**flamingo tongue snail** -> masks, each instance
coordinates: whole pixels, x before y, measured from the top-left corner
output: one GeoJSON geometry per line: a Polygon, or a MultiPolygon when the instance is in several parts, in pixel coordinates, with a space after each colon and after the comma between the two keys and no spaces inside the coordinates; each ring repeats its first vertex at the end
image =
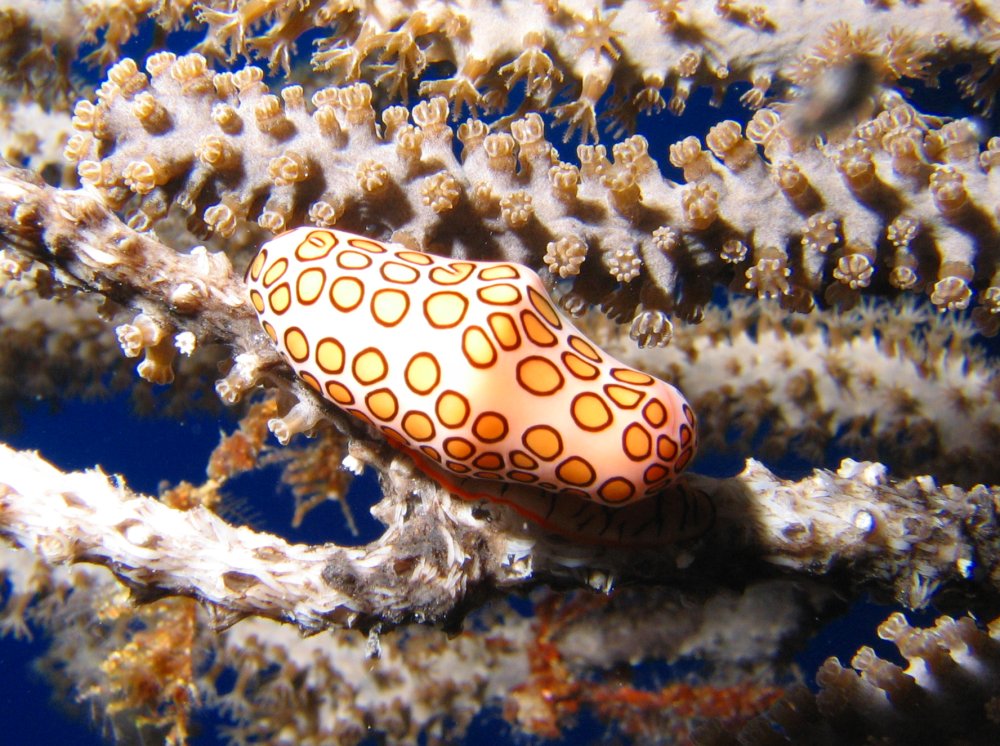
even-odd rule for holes
{"type": "Polygon", "coordinates": [[[664,492],[693,457],[696,445],[695,415],[675,387],[627,366],[598,350],[550,303],[540,277],[531,269],[510,262],[478,262],[445,258],[331,229],[303,227],[274,238],[262,247],[246,273],[250,299],[263,328],[300,378],[331,402],[375,428],[415,456],[420,468],[461,498],[500,500],[556,532],[581,540],[609,543],[655,543],[701,532],[711,512],[705,498],[683,489],[664,492]]]}

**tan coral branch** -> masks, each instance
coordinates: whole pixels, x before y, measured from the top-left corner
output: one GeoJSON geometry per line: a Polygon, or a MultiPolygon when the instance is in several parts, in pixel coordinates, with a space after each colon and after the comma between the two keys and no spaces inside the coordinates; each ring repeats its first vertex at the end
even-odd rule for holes
{"type": "Polygon", "coordinates": [[[251,614],[290,622],[309,632],[332,626],[369,628],[373,624],[393,625],[414,621],[454,624],[493,591],[547,578],[594,586],[653,580],[713,585],[713,578],[747,577],[747,562],[757,561],[801,573],[847,576],[851,585],[864,585],[914,607],[923,605],[941,584],[970,583],[978,572],[983,590],[997,587],[995,491],[979,488],[968,493],[948,486],[937,488],[929,478],[893,483],[878,465],[845,462],[837,474],[818,470],[801,482],[783,481],[752,460],[742,474],[726,481],[692,476],[693,488],[705,490],[718,506],[717,526],[702,540],[645,552],[570,545],[545,537],[537,527],[514,521],[496,506],[476,505],[452,498],[412,470],[405,456],[379,463],[385,497],[375,510],[389,528],[379,540],[361,548],[295,545],[245,527],[233,527],[200,505],[184,512],[134,492],[98,471],[63,474],[34,454],[1,447],[0,458],[0,532],[52,563],[87,562],[108,565],[141,599],[175,595],[194,596],[209,605],[221,626],[251,614]]]}

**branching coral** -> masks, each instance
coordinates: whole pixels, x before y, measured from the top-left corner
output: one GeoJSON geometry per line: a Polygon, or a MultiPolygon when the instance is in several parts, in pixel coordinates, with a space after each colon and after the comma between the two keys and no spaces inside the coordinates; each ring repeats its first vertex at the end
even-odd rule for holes
{"type": "Polygon", "coordinates": [[[209,28],[202,50],[218,55],[262,57],[274,68],[289,70],[289,53],[297,38],[310,29],[333,30],[332,35],[320,38],[311,62],[316,70],[331,73],[337,83],[374,82],[398,99],[418,79],[420,95],[445,95],[457,111],[502,108],[522,82],[532,107],[548,108],[561,92],[570,101],[554,108],[555,117],[587,135],[595,135],[598,100],[613,90],[612,116],[628,124],[640,113],[664,109],[664,88],[674,89],[668,108],[681,113],[691,91],[698,86],[712,86],[720,97],[731,83],[742,80],[754,84],[745,100],[758,107],[774,83],[806,85],[832,68],[863,59],[875,67],[880,82],[890,84],[902,77],[931,79],[958,56],[976,64],[968,77],[970,93],[986,101],[998,83],[987,67],[1000,50],[994,19],[975,6],[938,3],[868,5],[858,1],[842,4],[832,26],[822,6],[789,2],[698,2],[678,0],[630,0],[612,5],[588,0],[523,4],[508,2],[483,5],[466,1],[452,4],[376,2],[366,14],[355,3],[302,3],[281,0],[246,4],[231,11],[207,2],[198,16],[209,28]],[[444,62],[455,71],[450,77],[434,79],[428,73],[444,62]]]}
{"type": "MultiPolygon", "coordinates": [[[[913,628],[902,613],[894,613],[878,627],[878,636],[895,644],[907,664],[905,668],[879,657],[870,647],[861,648],[851,661],[851,669],[845,669],[836,658],[829,658],[816,675],[820,690],[815,696],[804,687],[796,687],[739,733],[739,743],[760,744],[771,743],[778,733],[794,742],[822,744],[856,743],[875,734],[883,744],[900,744],[918,742],[946,743],[958,739],[971,743],[990,743],[1000,732],[995,713],[1000,652],[996,619],[984,631],[970,618],[939,617],[931,628],[913,628]]],[[[695,740],[702,746],[731,743],[731,736],[715,725],[705,728],[695,740]]]]}
{"type": "Polygon", "coordinates": [[[889,465],[896,474],[934,473],[938,478],[970,486],[978,482],[995,483],[998,477],[992,455],[1000,413],[997,402],[998,375],[994,361],[985,356],[969,318],[937,313],[927,305],[868,303],[842,313],[821,312],[788,316],[779,306],[732,299],[726,309],[710,308],[701,325],[678,327],[671,345],[663,350],[640,350],[619,334],[614,323],[592,312],[580,325],[604,348],[641,369],[675,382],[690,398],[699,416],[700,437],[705,448],[748,450],[753,442],[769,460],[795,453],[818,462],[832,446],[889,465]]]}
{"type": "MultiPolygon", "coordinates": [[[[459,737],[475,712],[494,703],[519,732],[555,736],[588,710],[633,739],[684,738],[713,716],[734,728],[793,686],[768,716],[789,732],[800,725],[787,711],[835,713],[859,739],[882,731],[864,717],[871,707],[911,729],[925,722],[912,702],[953,706],[970,670],[992,671],[993,639],[966,619],[920,634],[893,616],[883,628],[915,663],[907,675],[862,650],[854,662],[863,678],[827,663],[815,703],[794,688],[789,649],[836,593],[996,614],[998,578],[996,366],[975,345],[1000,327],[1000,141],[986,137],[987,121],[948,119],[919,111],[900,82],[968,68],[958,84],[986,112],[993,103],[1000,32],[993,8],[976,2],[844,3],[838,23],[828,24],[822,3],[652,2],[324,3],[263,0],[249,3],[88,3],[46,28],[48,5],[32,4],[0,16],[0,64],[11,81],[30,90],[47,74],[37,60],[61,62],[42,102],[65,87],[67,63],[92,46],[108,78],[76,105],[65,152],[82,184],[51,149],[63,125],[52,115],[53,135],[24,133],[33,109],[6,101],[3,155],[18,162],[0,169],[3,350],[0,391],[13,406],[29,396],[103,391],[102,377],[127,382],[121,362],[134,357],[143,380],[168,387],[170,413],[217,397],[238,409],[242,426],[215,450],[204,485],[175,484],[148,498],[99,473],[63,473],[30,453],[0,450],[0,531],[24,550],[4,554],[11,591],[3,624],[23,635],[25,614],[56,632],[53,667],[64,665],[73,698],[105,705],[115,733],[183,742],[196,709],[217,704],[235,721],[235,740],[357,742],[373,729],[390,742],[459,737]],[[448,258],[516,262],[540,270],[553,297],[622,361],[679,384],[694,404],[708,448],[771,458],[793,451],[821,468],[830,446],[888,464],[853,461],[787,480],[750,457],[736,477],[686,476],[670,491],[605,514],[596,534],[585,514],[524,488],[546,513],[544,527],[508,509],[503,487],[469,488],[418,467],[397,442],[325,402],[287,366],[255,319],[241,275],[264,239],[310,222],[448,258]],[[346,498],[354,472],[374,470],[384,495],[373,511],[387,529],[356,547],[297,544],[222,518],[237,475],[282,462],[302,522],[313,505],[346,498]],[[748,122],[723,121],[669,146],[638,136],[561,153],[547,134],[552,125],[596,139],[599,112],[627,130],[664,107],[680,112],[695,86],[711,85],[719,98],[734,81],[753,84],[742,99],[757,111],[748,122]],[[635,660],[697,657],[705,669],[651,688],[616,680],[635,660]],[[119,51],[149,15],[161,27],[144,62],[121,57],[119,51]],[[196,50],[164,51],[161,34],[184,25],[206,33],[196,50]],[[539,590],[525,619],[496,597],[540,585],[586,591],[539,590]],[[52,566],[72,562],[104,564],[145,608],[133,609],[108,574],[52,566]],[[302,38],[319,38],[310,69],[293,65],[302,38]],[[265,424],[285,439],[301,434],[288,449],[268,445],[265,424]],[[268,84],[252,57],[264,58],[280,79],[268,84]],[[33,38],[52,43],[36,55],[18,55],[33,38]],[[746,297],[713,307],[724,288],[746,297]],[[411,86],[423,100],[404,107],[411,86]]],[[[979,682],[965,737],[987,741],[995,676],[979,682]]]]}
{"type": "MultiPolygon", "coordinates": [[[[390,744],[411,742],[423,734],[430,739],[457,740],[482,708],[495,707],[518,730],[539,735],[567,728],[578,711],[592,709],[609,727],[635,737],[669,730],[680,734],[716,715],[739,724],[795,679],[781,662],[773,674],[749,682],[738,674],[743,668],[779,659],[804,622],[831,605],[828,593],[777,581],[758,584],[740,592],[722,591],[710,596],[652,588],[619,591],[611,595],[534,593],[537,616],[529,619],[502,603],[477,616],[464,632],[449,635],[427,626],[382,633],[302,636],[293,628],[256,617],[214,632],[204,608],[184,598],[152,601],[137,611],[120,585],[99,567],[22,567],[27,554],[8,551],[0,559],[18,594],[35,598],[33,617],[59,636],[43,662],[65,700],[96,706],[105,702],[114,713],[105,722],[119,740],[162,740],[171,728],[182,729],[196,710],[218,710],[232,722],[231,738],[357,743],[374,732],[390,744]],[[623,680],[637,641],[652,655],[674,661],[711,661],[713,673],[692,681],[649,687],[623,680]],[[593,676],[614,665],[620,673],[604,685],[593,676]],[[144,651],[137,642],[170,641],[169,656],[160,645],[144,651]],[[141,666],[154,652],[162,656],[160,667],[141,666]],[[143,671],[151,674],[141,687],[129,687],[143,671]],[[757,631],[751,636],[742,633],[751,619],[757,631]],[[670,626],[657,621],[665,613],[672,618],[670,626]],[[553,686],[565,696],[554,699],[553,686]]],[[[7,608],[7,619],[19,619],[19,609],[7,608]]]]}
{"type": "Polygon", "coordinates": [[[191,595],[211,606],[230,624],[249,613],[292,622],[309,632],[333,626],[369,628],[399,624],[414,619],[453,624],[462,619],[467,603],[490,587],[512,587],[531,578],[569,578],[598,588],[641,580],[677,580],[694,571],[703,579],[740,577],[748,560],[810,573],[847,575],[851,583],[913,607],[922,607],[942,584],[993,595],[998,587],[996,492],[980,486],[969,492],[925,478],[893,483],[878,465],[845,461],[837,473],[819,470],[799,482],[782,480],[753,460],[741,474],[725,481],[693,476],[687,489],[701,493],[715,511],[713,529],[701,539],[656,547],[612,550],[604,546],[568,545],[531,522],[513,520],[495,505],[468,502],[427,480],[403,456],[386,463],[356,443],[353,452],[383,472],[384,501],[373,510],[390,527],[378,541],[358,549],[293,545],[276,537],[230,526],[199,504],[184,513],[110,483],[102,473],[63,475],[35,456],[4,449],[0,530],[19,545],[32,547],[50,562],[88,561],[109,566],[137,593],[154,596],[164,593],[191,595]],[[425,496],[419,507],[408,504],[409,494],[425,496]]]}
{"type": "Polygon", "coordinates": [[[889,93],[879,99],[877,116],[825,143],[799,136],[778,107],[759,110],[744,130],[733,120],[716,124],[701,142],[691,136],[670,147],[670,163],[684,172],[685,185],[663,178],[642,137],[634,136],[614,145],[610,161],[604,146],[579,146],[576,164],[561,161],[546,138],[542,118],[534,112],[511,122],[510,133],[492,133],[481,120],[468,120],[456,130],[463,147],[462,160],[455,158],[446,99],[436,97],[409,108],[392,106],[377,119],[368,85],[319,89],[306,104],[305,90],[296,84],[271,94],[258,67],[214,74],[202,56],[161,53],[147,60],[148,76],[129,58],[112,67],[96,101],[77,105],[67,156],[78,162],[81,179],[115,209],[129,208],[131,227],[149,230],[175,205],[189,212],[193,229],[230,235],[247,219],[276,234],[304,222],[337,226],[458,257],[502,259],[524,263],[574,281],[561,304],[574,315],[590,304],[603,306],[643,346],[669,342],[671,314],[697,320],[714,286],[721,284],[807,312],[818,302],[851,306],[861,294],[922,290],[943,310],[967,309],[978,290],[980,325],[995,332],[1000,284],[995,246],[1000,237],[1000,190],[995,163],[1000,142],[994,138],[981,154],[974,126],[965,119],[942,125],[889,93]]]}

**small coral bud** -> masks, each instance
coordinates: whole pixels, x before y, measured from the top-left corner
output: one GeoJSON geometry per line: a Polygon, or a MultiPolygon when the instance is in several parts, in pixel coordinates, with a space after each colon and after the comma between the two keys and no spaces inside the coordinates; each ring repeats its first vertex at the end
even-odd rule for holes
{"type": "Polygon", "coordinates": [[[280,92],[284,105],[285,111],[303,111],[305,108],[305,103],[303,89],[302,85],[290,85],[282,88],[280,92]]]}
{"type": "Polygon", "coordinates": [[[805,204],[811,201],[814,193],[808,179],[796,163],[788,158],[777,163],[771,171],[779,187],[787,198],[795,204],[805,204]]]}
{"type": "Polygon", "coordinates": [[[824,213],[816,213],[809,217],[803,230],[801,240],[802,247],[807,251],[812,252],[826,253],[829,249],[838,239],[838,225],[836,221],[824,213]]]}
{"type": "Polygon", "coordinates": [[[968,307],[972,294],[968,282],[974,278],[974,269],[968,263],[951,261],[943,263],[938,273],[940,279],[932,286],[930,293],[931,301],[941,310],[963,310],[968,307]]]}
{"type": "Polygon", "coordinates": [[[702,182],[689,185],[684,188],[681,195],[681,203],[684,216],[694,229],[703,230],[709,227],[718,217],[718,192],[710,184],[702,182]]]}
{"type": "Polygon", "coordinates": [[[340,106],[345,112],[347,124],[352,127],[373,126],[375,119],[375,112],[371,105],[372,97],[372,90],[370,86],[364,83],[356,83],[340,90],[338,98],[340,106]]]}
{"type": "Polygon", "coordinates": [[[930,296],[932,303],[941,310],[963,310],[967,308],[972,296],[967,280],[961,277],[947,276],[939,280],[932,286],[930,296]]]}
{"type": "Polygon", "coordinates": [[[243,99],[254,93],[262,93],[266,92],[267,88],[263,82],[264,72],[260,67],[249,65],[233,73],[233,80],[243,99]]]}
{"type": "Polygon", "coordinates": [[[908,252],[902,251],[897,253],[894,259],[894,264],[889,276],[889,281],[892,286],[904,290],[910,290],[915,288],[919,282],[918,268],[916,258],[908,252]]]}
{"type": "Polygon", "coordinates": [[[509,227],[515,229],[523,227],[530,221],[534,214],[531,195],[527,191],[518,190],[500,199],[501,216],[509,227]]]}
{"type": "Polygon", "coordinates": [[[549,178],[556,196],[562,200],[570,200],[576,197],[577,192],[580,181],[580,174],[579,169],[571,164],[559,163],[549,168],[549,178]]]}
{"type": "Polygon", "coordinates": [[[237,217],[233,210],[227,205],[222,203],[208,207],[204,213],[203,218],[207,226],[216,233],[222,237],[227,238],[234,235],[237,225],[237,217]]]}
{"type": "Polygon", "coordinates": [[[169,173],[163,163],[150,154],[142,160],[129,162],[122,172],[125,185],[134,192],[141,195],[150,193],[156,187],[166,183],[169,179],[169,173]]]}
{"type": "Polygon", "coordinates": [[[449,111],[447,98],[438,96],[427,101],[423,101],[414,106],[412,112],[413,121],[423,130],[428,137],[437,138],[447,134],[450,138],[450,129],[447,125],[449,111]]]}
{"type": "Polygon", "coordinates": [[[632,322],[628,336],[637,343],[640,348],[661,347],[668,345],[673,335],[673,326],[667,314],[659,310],[645,310],[636,315],[632,322]]]}
{"type": "Polygon", "coordinates": [[[258,380],[261,363],[259,356],[254,353],[244,353],[237,356],[232,367],[226,377],[216,382],[215,389],[220,398],[227,404],[233,404],[239,401],[244,393],[256,386],[258,380]]]}
{"type": "Polygon", "coordinates": [[[467,159],[469,155],[481,146],[489,133],[488,126],[480,120],[470,119],[460,125],[457,132],[458,139],[464,144],[462,156],[463,160],[467,159]]]}
{"type": "Polygon", "coordinates": [[[356,172],[356,177],[360,188],[365,192],[369,194],[374,194],[380,192],[388,186],[391,180],[389,172],[385,165],[379,162],[372,160],[365,160],[358,165],[356,172]]]}
{"type": "Polygon", "coordinates": [[[651,114],[657,114],[667,107],[661,92],[665,84],[661,74],[648,71],[642,75],[642,89],[632,98],[632,103],[639,112],[651,114]]]}
{"type": "Polygon", "coordinates": [[[771,76],[763,74],[758,74],[751,77],[752,88],[740,97],[740,103],[751,109],[759,109],[764,103],[766,99],[767,93],[771,86],[772,82],[771,76]]]}
{"type": "Polygon", "coordinates": [[[228,104],[218,103],[212,107],[211,117],[213,121],[227,134],[233,135],[241,133],[243,123],[242,119],[236,109],[228,104]]]}
{"type": "Polygon", "coordinates": [[[145,66],[147,71],[154,79],[160,76],[170,69],[177,57],[174,53],[168,52],[160,52],[150,56],[146,60],[145,66]]]}
{"type": "Polygon", "coordinates": [[[676,69],[679,76],[687,78],[691,78],[695,76],[701,64],[702,59],[700,54],[693,50],[689,50],[681,56],[676,65],[676,69]]]}
{"type": "Polygon", "coordinates": [[[108,79],[117,85],[126,99],[130,99],[137,93],[145,89],[148,85],[148,79],[146,75],[139,71],[134,60],[126,57],[108,69],[107,75],[108,79]]]}
{"type": "Polygon", "coordinates": [[[874,271],[873,263],[875,258],[875,251],[873,247],[863,244],[850,244],[844,248],[844,255],[839,258],[832,272],[834,278],[853,290],[867,288],[870,284],[874,271]]]}
{"type": "Polygon", "coordinates": [[[396,134],[395,139],[397,151],[403,158],[412,161],[419,161],[422,154],[422,148],[424,137],[423,131],[416,126],[407,124],[402,127],[396,134]]]}
{"type": "Polygon", "coordinates": [[[193,53],[178,58],[170,68],[170,76],[180,84],[183,92],[187,94],[198,93],[214,92],[213,74],[208,70],[207,61],[201,54],[193,53]]]}
{"type": "Polygon", "coordinates": [[[325,199],[314,202],[310,207],[308,214],[310,222],[323,227],[329,227],[333,226],[342,214],[345,208],[343,201],[328,195],[325,199]]]}
{"type": "Polygon", "coordinates": [[[726,120],[712,127],[706,136],[705,142],[716,157],[721,158],[729,169],[737,172],[746,168],[756,157],[757,152],[754,144],[742,137],[740,126],[736,121],[726,120]]]}
{"type": "Polygon", "coordinates": [[[686,103],[690,95],[693,86],[690,81],[685,80],[681,80],[674,89],[674,93],[667,105],[668,112],[680,117],[684,112],[686,108],[686,103]]]}
{"type": "Polygon", "coordinates": [[[967,119],[960,119],[946,124],[938,130],[929,132],[926,137],[928,150],[934,153],[936,159],[949,163],[967,162],[976,159],[979,154],[979,138],[976,127],[967,119]]]}
{"type": "Polygon", "coordinates": [[[268,175],[277,187],[289,186],[309,179],[310,167],[308,158],[299,152],[289,148],[282,154],[270,160],[268,164],[268,175]]]}
{"type": "Polygon", "coordinates": [[[176,347],[178,352],[186,357],[191,357],[198,346],[198,339],[193,332],[183,331],[174,335],[174,347],[176,347]]]}
{"type": "Polygon", "coordinates": [[[264,210],[258,218],[258,225],[262,228],[274,234],[278,234],[284,232],[287,226],[287,222],[285,217],[279,210],[264,210]]]}
{"type": "Polygon", "coordinates": [[[655,161],[650,157],[648,152],[649,144],[645,137],[635,135],[613,145],[612,153],[615,164],[624,166],[639,176],[656,169],[655,161]]]}
{"type": "Polygon", "coordinates": [[[115,331],[120,345],[125,355],[130,358],[137,357],[145,348],[157,344],[164,336],[164,332],[161,326],[151,317],[145,314],[138,314],[131,324],[124,324],[116,327],[115,331]]]}
{"type": "Polygon", "coordinates": [[[746,270],[746,289],[756,291],[758,298],[765,299],[786,295],[790,288],[787,278],[792,274],[787,265],[787,257],[783,251],[776,247],[768,247],[760,252],[760,256],[755,264],[746,270]]]}
{"type": "Polygon", "coordinates": [[[158,385],[165,385],[170,383],[175,379],[171,364],[176,356],[176,350],[170,338],[165,338],[155,345],[146,348],[144,360],[137,367],[137,373],[145,380],[158,385]]]}
{"type": "Polygon", "coordinates": [[[772,159],[777,152],[789,144],[789,140],[787,136],[779,113],[771,109],[760,109],[754,115],[746,126],[746,137],[753,143],[762,147],[766,158],[772,159]]]}
{"type": "Polygon", "coordinates": [[[579,274],[580,266],[587,256],[587,244],[583,239],[575,235],[561,237],[555,241],[547,243],[544,261],[551,273],[563,279],[579,274]]]}
{"type": "Polygon", "coordinates": [[[882,147],[891,155],[893,172],[903,175],[916,175],[926,168],[926,161],[921,143],[922,139],[921,132],[914,127],[902,133],[892,133],[885,135],[882,139],[882,147]]]}
{"type": "Polygon", "coordinates": [[[679,6],[683,0],[659,0],[656,2],[648,2],[649,11],[654,13],[661,28],[665,31],[673,31],[677,26],[679,22],[679,6]]]}
{"type": "Polygon", "coordinates": [[[620,283],[627,283],[638,277],[642,266],[642,261],[637,252],[635,246],[617,247],[612,251],[607,251],[602,255],[605,265],[613,278],[620,283]]]}
{"type": "Polygon", "coordinates": [[[541,117],[538,113],[532,112],[522,119],[516,120],[511,123],[511,132],[519,147],[520,157],[524,160],[530,160],[540,157],[548,157],[552,147],[544,137],[544,124],[541,117]]]}
{"type": "Polygon", "coordinates": [[[1000,137],[992,137],[987,143],[987,147],[979,156],[979,162],[982,169],[987,172],[994,168],[1000,168],[1000,137]]]}
{"type": "Polygon", "coordinates": [[[903,249],[907,248],[912,240],[916,235],[919,228],[919,222],[913,217],[906,215],[899,215],[890,224],[886,231],[886,238],[898,249],[903,249]]]}
{"type": "Polygon", "coordinates": [[[99,131],[103,128],[102,119],[103,115],[100,108],[96,105],[89,101],[84,99],[77,102],[74,108],[73,116],[71,122],[72,128],[78,131],[89,132],[100,138],[99,131]]]}
{"type": "Polygon", "coordinates": [[[992,315],[996,315],[1000,316],[1000,286],[992,285],[981,294],[980,301],[983,307],[992,315]]]}
{"type": "Polygon", "coordinates": [[[660,226],[653,231],[652,236],[654,245],[662,252],[669,255],[672,254],[681,247],[682,241],[680,233],[674,228],[670,226],[660,226]]]}
{"type": "Polygon", "coordinates": [[[875,165],[871,149],[858,140],[854,140],[842,147],[833,157],[833,164],[851,188],[857,190],[863,190],[872,184],[875,179],[875,165]]]}
{"type": "Polygon", "coordinates": [[[457,179],[448,172],[441,172],[430,177],[421,185],[420,190],[423,203],[429,206],[436,213],[442,213],[452,210],[456,206],[461,195],[461,187],[457,179]]]}
{"type": "Polygon", "coordinates": [[[748,253],[748,248],[746,244],[736,239],[729,239],[722,244],[720,255],[723,261],[729,264],[736,264],[742,262],[746,257],[748,253]]]}
{"type": "Polygon", "coordinates": [[[259,130],[273,137],[281,139],[289,135],[293,128],[291,121],[285,116],[280,99],[276,96],[270,94],[261,97],[254,107],[254,116],[259,130]]]}
{"type": "Polygon", "coordinates": [[[218,98],[223,99],[236,95],[237,88],[233,72],[228,72],[216,73],[213,78],[213,85],[218,98]]]}
{"type": "Polygon", "coordinates": [[[391,106],[382,111],[383,133],[384,140],[394,140],[398,131],[403,127],[407,125],[409,117],[409,110],[404,106],[391,106]]]}
{"type": "Polygon", "coordinates": [[[333,107],[324,105],[317,109],[313,114],[313,120],[322,134],[327,137],[336,140],[342,139],[343,131],[340,122],[333,107]]]}
{"type": "Polygon", "coordinates": [[[691,136],[669,146],[669,162],[676,168],[682,169],[685,181],[689,183],[697,180],[711,173],[712,169],[712,163],[706,156],[697,137],[691,136]]]}
{"type": "Polygon", "coordinates": [[[767,9],[766,5],[752,5],[747,8],[746,13],[749,25],[757,31],[766,31],[774,28],[774,24],[767,16],[767,9]]]}
{"type": "Polygon", "coordinates": [[[309,432],[321,420],[322,414],[318,408],[306,400],[296,403],[284,417],[271,419],[267,424],[269,429],[282,445],[287,445],[291,438],[296,434],[309,432]]]}
{"type": "Polygon", "coordinates": [[[577,156],[580,163],[580,172],[583,177],[589,179],[598,178],[611,167],[611,163],[607,158],[607,149],[602,145],[580,145],[577,149],[577,156]]]}
{"type": "Polygon", "coordinates": [[[71,162],[80,162],[90,154],[95,142],[94,137],[88,133],[76,133],[69,138],[64,149],[64,157],[71,162]]]}
{"type": "Polygon", "coordinates": [[[486,181],[480,181],[475,184],[470,196],[473,207],[479,213],[484,215],[495,214],[499,207],[499,203],[500,199],[491,183],[486,181]]]}
{"type": "Polygon", "coordinates": [[[202,164],[217,171],[229,170],[238,166],[240,162],[240,154],[227,137],[219,135],[208,135],[200,140],[195,149],[195,155],[202,164]]]}
{"type": "Polygon", "coordinates": [[[106,80],[97,88],[96,95],[98,104],[108,106],[121,96],[121,90],[119,86],[110,80],[106,80]]]}
{"type": "Polygon", "coordinates": [[[936,207],[940,213],[946,217],[955,217],[961,212],[968,202],[969,196],[965,186],[964,175],[953,166],[947,165],[935,166],[930,178],[929,187],[936,207]]]}
{"type": "Polygon", "coordinates": [[[559,300],[559,304],[566,314],[572,318],[581,318],[587,311],[590,307],[591,303],[587,298],[574,290],[570,290],[559,300]]]}
{"type": "Polygon", "coordinates": [[[165,131],[171,125],[170,117],[167,111],[150,92],[145,91],[138,94],[135,98],[132,105],[132,112],[146,131],[155,134],[165,131]]]}
{"type": "Polygon", "coordinates": [[[487,158],[488,166],[495,171],[511,174],[515,173],[516,163],[514,155],[515,141],[511,135],[504,133],[487,135],[483,143],[487,158]]]}
{"type": "Polygon", "coordinates": [[[340,89],[335,87],[328,87],[317,90],[311,98],[312,105],[318,109],[325,106],[336,107],[340,106],[340,89]]]}
{"type": "Polygon", "coordinates": [[[611,205],[620,213],[627,216],[634,216],[638,207],[642,201],[642,193],[635,179],[634,173],[626,169],[622,169],[617,171],[604,174],[601,178],[601,184],[608,189],[611,205]]]}

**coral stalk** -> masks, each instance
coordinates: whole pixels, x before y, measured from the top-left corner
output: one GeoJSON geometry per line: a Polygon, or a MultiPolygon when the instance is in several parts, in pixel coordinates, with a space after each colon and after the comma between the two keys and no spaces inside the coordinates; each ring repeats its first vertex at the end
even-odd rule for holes
{"type": "Polygon", "coordinates": [[[694,579],[703,584],[745,576],[748,561],[793,572],[831,577],[832,582],[865,587],[912,607],[922,607],[936,588],[946,584],[993,593],[997,590],[996,491],[979,488],[968,493],[949,486],[938,488],[928,477],[893,484],[878,465],[845,462],[837,474],[820,470],[798,482],[781,480],[753,460],[738,477],[720,480],[692,476],[690,488],[703,491],[716,506],[717,525],[701,540],[644,551],[568,545],[549,538],[534,525],[505,522],[502,510],[453,498],[415,471],[404,456],[380,465],[384,498],[374,511],[389,527],[380,539],[362,548],[293,545],[273,536],[230,525],[200,505],[183,512],[130,490],[99,472],[63,474],[36,455],[1,449],[0,459],[0,532],[52,563],[91,562],[108,566],[143,600],[169,595],[195,596],[214,609],[222,627],[250,614],[292,622],[307,632],[334,626],[369,628],[412,620],[453,624],[489,592],[547,578],[606,588],[621,583],[694,579]]]}

